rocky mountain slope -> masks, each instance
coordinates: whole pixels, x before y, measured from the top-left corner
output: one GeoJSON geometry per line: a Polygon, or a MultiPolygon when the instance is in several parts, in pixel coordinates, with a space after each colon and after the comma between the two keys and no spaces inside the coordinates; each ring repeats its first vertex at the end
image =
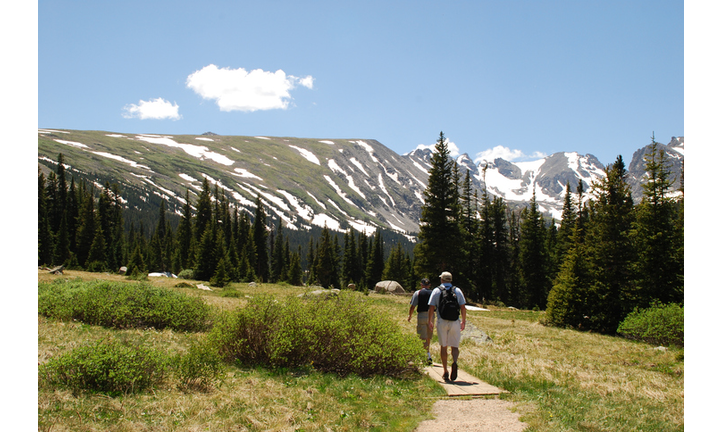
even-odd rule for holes
{"type": "MultiPolygon", "coordinates": [[[[58,154],[63,153],[68,171],[77,177],[91,181],[101,188],[105,181],[119,184],[129,207],[143,209],[145,203],[163,198],[170,210],[180,213],[188,189],[192,205],[204,179],[224,193],[242,209],[253,215],[255,198],[259,195],[273,219],[282,218],[289,229],[307,229],[313,225],[341,231],[351,228],[369,233],[380,227],[407,234],[417,232],[432,150],[421,148],[401,156],[374,140],[354,139],[310,139],[283,137],[220,136],[210,133],[199,135],[174,135],[136,134],[90,131],[38,129],[38,155],[40,169],[47,173],[56,168],[58,154]]],[[[603,166],[594,156],[571,152],[554,154],[538,161],[515,163],[501,159],[475,164],[467,154],[456,157],[462,174],[469,168],[474,186],[481,193],[486,183],[488,193],[503,197],[510,203],[523,205],[529,202],[534,190],[542,211],[558,219],[567,181],[574,188],[580,178],[588,189],[595,180],[604,175],[603,166]]],[[[637,151],[630,164],[631,184],[638,195],[644,175],[639,169],[645,148],[637,151]]],[[[683,137],[674,139],[665,147],[675,158],[675,167],[681,166],[683,157],[683,137]]]]}

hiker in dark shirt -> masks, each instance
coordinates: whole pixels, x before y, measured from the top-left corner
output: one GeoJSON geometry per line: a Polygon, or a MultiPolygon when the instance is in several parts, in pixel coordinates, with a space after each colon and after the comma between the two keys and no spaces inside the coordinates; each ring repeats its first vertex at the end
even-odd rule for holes
{"type": "Polygon", "coordinates": [[[420,338],[424,341],[423,345],[427,352],[427,360],[428,364],[432,364],[432,359],[430,353],[430,344],[432,333],[428,327],[428,311],[429,307],[428,302],[432,292],[430,280],[424,277],[420,282],[421,289],[415,291],[411,299],[408,320],[409,322],[416,306],[417,309],[417,332],[420,338]]]}
{"type": "Polygon", "coordinates": [[[449,380],[454,381],[457,377],[457,361],[459,354],[459,345],[461,338],[461,331],[464,330],[466,322],[466,312],[464,295],[460,289],[452,285],[452,274],[448,272],[444,272],[440,275],[441,285],[433,290],[429,300],[428,327],[431,333],[434,328],[434,313],[437,312],[438,339],[441,348],[440,353],[444,372],[443,377],[445,381],[449,380]],[[458,312],[458,317],[453,319],[447,319],[443,318],[445,312],[441,309],[447,294],[452,295],[453,293],[456,298],[455,306],[458,312]],[[451,368],[451,374],[448,374],[447,363],[448,354],[447,349],[449,345],[451,348],[453,362],[451,368]]]}

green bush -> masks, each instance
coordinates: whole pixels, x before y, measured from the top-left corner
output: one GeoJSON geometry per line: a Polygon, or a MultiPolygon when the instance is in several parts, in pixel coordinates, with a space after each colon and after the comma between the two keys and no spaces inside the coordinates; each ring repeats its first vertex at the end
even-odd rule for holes
{"type": "Polygon", "coordinates": [[[126,283],[103,281],[84,282],[80,281],[38,284],[38,310],[41,315],[64,320],[74,319],[89,324],[113,328],[143,328],[152,327],[158,329],[168,328],[181,331],[202,331],[208,329],[210,322],[211,308],[199,297],[192,297],[183,293],[142,283],[126,283]]]}
{"type": "Polygon", "coordinates": [[[178,274],[178,278],[186,279],[190,279],[193,280],[194,278],[194,270],[192,269],[184,269],[178,274]]]}
{"type": "Polygon", "coordinates": [[[76,392],[87,391],[118,395],[139,392],[150,388],[163,382],[167,373],[168,359],[162,354],[151,349],[115,341],[101,341],[93,344],[82,346],[49,361],[39,367],[39,377],[50,385],[68,388],[76,392]]]}
{"type": "Polygon", "coordinates": [[[626,317],[624,321],[618,327],[617,332],[621,335],[631,339],[644,341],[651,344],[668,346],[672,345],[683,347],[684,343],[684,308],[676,304],[670,304],[666,305],[656,304],[649,308],[645,309],[636,309],[626,317]]]}
{"type": "Polygon", "coordinates": [[[399,375],[411,368],[419,367],[424,359],[424,351],[416,335],[402,333],[398,325],[374,307],[368,299],[356,293],[348,292],[333,298],[304,300],[297,298],[287,298],[280,302],[269,296],[258,296],[249,301],[246,307],[224,316],[209,334],[209,339],[224,359],[247,365],[266,365],[276,368],[290,367],[294,368],[311,366],[320,371],[337,373],[342,376],[352,373],[362,376],[381,375],[399,375]]]}
{"type": "Polygon", "coordinates": [[[175,377],[179,388],[186,391],[206,391],[220,383],[223,371],[223,363],[221,358],[217,351],[207,344],[198,343],[191,346],[188,352],[177,356],[173,361],[175,377]]]}

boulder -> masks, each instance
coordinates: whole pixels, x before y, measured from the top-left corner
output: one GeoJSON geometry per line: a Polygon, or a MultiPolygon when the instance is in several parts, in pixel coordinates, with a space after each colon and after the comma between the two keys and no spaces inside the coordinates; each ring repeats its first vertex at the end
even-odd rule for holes
{"type": "Polygon", "coordinates": [[[328,298],[335,297],[339,295],[340,291],[339,289],[326,289],[323,288],[301,294],[296,297],[306,298],[317,297],[324,298],[328,298]]]}
{"type": "Polygon", "coordinates": [[[406,293],[402,286],[396,281],[386,280],[388,281],[382,281],[378,282],[375,286],[375,292],[385,294],[390,294],[401,295],[406,293]]]}

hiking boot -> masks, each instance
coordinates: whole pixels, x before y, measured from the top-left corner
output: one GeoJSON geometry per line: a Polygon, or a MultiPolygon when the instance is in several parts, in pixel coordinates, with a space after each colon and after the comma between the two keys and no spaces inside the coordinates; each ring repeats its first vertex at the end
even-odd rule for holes
{"type": "Polygon", "coordinates": [[[457,364],[455,361],[451,366],[451,372],[450,379],[451,381],[455,381],[457,377],[458,367],[457,369],[457,364]]]}
{"type": "Polygon", "coordinates": [[[448,372],[444,371],[446,372],[444,372],[442,377],[445,382],[448,382],[449,381],[449,377],[448,372]]]}
{"type": "Polygon", "coordinates": [[[430,365],[434,364],[433,363],[433,360],[430,358],[427,359],[427,364],[430,365]]]}

